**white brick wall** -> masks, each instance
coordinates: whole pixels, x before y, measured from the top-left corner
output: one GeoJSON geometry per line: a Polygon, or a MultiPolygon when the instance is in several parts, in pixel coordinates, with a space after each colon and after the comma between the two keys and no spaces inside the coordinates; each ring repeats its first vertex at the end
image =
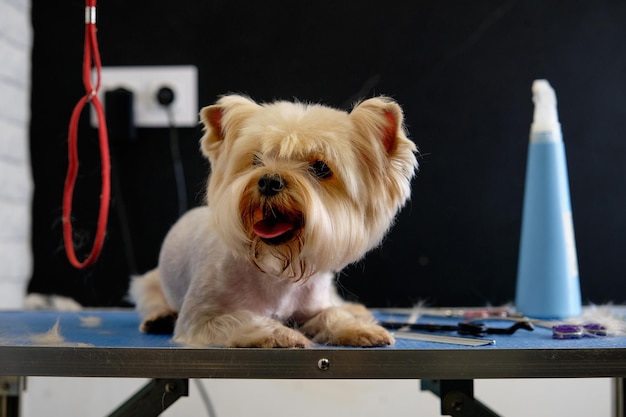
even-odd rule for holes
{"type": "Polygon", "coordinates": [[[32,259],[30,244],[30,210],[32,187],[32,182],[29,164],[28,141],[30,81],[30,63],[32,39],[32,31],[30,23],[30,0],[0,0],[0,308],[20,308],[23,303],[25,288],[31,273],[32,259]]]}

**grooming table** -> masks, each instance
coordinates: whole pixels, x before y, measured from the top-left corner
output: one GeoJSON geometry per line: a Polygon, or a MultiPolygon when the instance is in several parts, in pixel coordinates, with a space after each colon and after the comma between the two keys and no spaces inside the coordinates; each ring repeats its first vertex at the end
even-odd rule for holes
{"type": "MultiPolygon", "coordinates": [[[[157,415],[166,407],[187,392],[188,378],[325,379],[421,379],[423,388],[441,396],[442,415],[496,415],[473,397],[473,380],[498,378],[586,378],[607,377],[616,378],[617,414],[623,415],[623,379],[626,375],[626,337],[604,337],[563,340],[552,339],[552,330],[537,327],[533,332],[521,330],[512,335],[486,335],[495,341],[494,345],[472,347],[421,341],[398,339],[394,346],[381,348],[354,348],[319,346],[307,349],[189,348],[174,344],[167,335],[148,335],[138,332],[139,318],[133,310],[86,310],[78,312],[37,311],[33,312],[0,311],[0,398],[9,412],[18,415],[22,376],[79,377],[128,377],[151,378],[152,382],[111,415],[116,416],[132,415],[138,406],[144,416],[157,415]],[[150,414],[148,410],[151,404],[156,409],[150,414]]],[[[420,322],[457,324],[461,319],[421,317],[420,322]]],[[[403,320],[402,314],[378,313],[380,320],[403,320]]]]}

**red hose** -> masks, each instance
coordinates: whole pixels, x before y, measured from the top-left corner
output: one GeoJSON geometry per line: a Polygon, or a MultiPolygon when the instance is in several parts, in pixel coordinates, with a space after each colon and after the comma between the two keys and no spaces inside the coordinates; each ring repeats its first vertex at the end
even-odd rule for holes
{"type": "Polygon", "coordinates": [[[94,263],[100,255],[106,233],[110,200],[110,160],[107,129],[103,108],[97,94],[100,87],[101,64],[96,35],[95,12],[96,0],[86,0],[86,14],[83,71],[83,82],[86,94],[79,100],[72,113],[69,126],[68,139],[68,165],[63,198],[63,231],[65,247],[69,262],[76,268],[84,268],[94,263]],[[78,126],[80,114],[87,103],[91,103],[96,113],[98,122],[98,131],[101,159],[101,187],[100,206],[95,239],[90,253],[84,262],[79,261],[75,253],[71,217],[74,188],[79,168],[78,151],[78,126]],[[96,72],[96,86],[92,85],[91,75],[92,59],[96,72]]]}

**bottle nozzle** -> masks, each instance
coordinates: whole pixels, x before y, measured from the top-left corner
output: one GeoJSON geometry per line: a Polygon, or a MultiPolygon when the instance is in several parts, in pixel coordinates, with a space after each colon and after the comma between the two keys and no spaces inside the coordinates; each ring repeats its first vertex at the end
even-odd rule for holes
{"type": "Polygon", "coordinates": [[[533,82],[532,88],[534,107],[534,113],[533,122],[531,128],[531,133],[546,131],[560,131],[560,124],[558,119],[557,106],[557,101],[555,93],[553,89],[550,85],[547,80],[540,79],[533,82]]]}

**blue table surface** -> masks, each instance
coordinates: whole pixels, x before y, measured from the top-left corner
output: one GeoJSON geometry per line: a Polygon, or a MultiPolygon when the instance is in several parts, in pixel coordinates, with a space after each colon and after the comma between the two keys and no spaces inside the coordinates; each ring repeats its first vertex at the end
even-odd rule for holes
{"type": "MultiPolygon", "coordinates": [[[[147,335],[138,331],[140,319],[135,311],[129,310],[84,310],[76,312],[42,311],[0,311],[0,347],[5,346],[59,346],[84,347],[170,349],[184,347],[172,342],[170,335],[147,335]],[[58,332],[64,340],[51,343],[41,343],[41,336],[50,331],[58,321],[58,332]]],[[[495,345],[472,347],[430,342],[408,340],[397,338],[395,346],[376,349],[411,350],[475,349],[605,349],[626,348],[626,336],[588,337],[572,340],[560,340],[552,339],[552,330],[538,327],[533,331],[518,330],[514,335],[488,335],[486,338],[496,340],[495,345]]],[[[457,324],[461,319],[424,316],[418,321],[422,323],[457,324]]],[[[403,321],[408,318],[404,314],[376,313],[377,319],[391,321],[403,321]]],[[[494,327],[498,326],[505,327],[512,323],[492,320],[482,322],[494,327]]],[[[456,336],[456,332],[446,332],[437,334],[456,336]]],[[[316,346],[321,349],[328,348],[324,346],[316,346]]]]}

